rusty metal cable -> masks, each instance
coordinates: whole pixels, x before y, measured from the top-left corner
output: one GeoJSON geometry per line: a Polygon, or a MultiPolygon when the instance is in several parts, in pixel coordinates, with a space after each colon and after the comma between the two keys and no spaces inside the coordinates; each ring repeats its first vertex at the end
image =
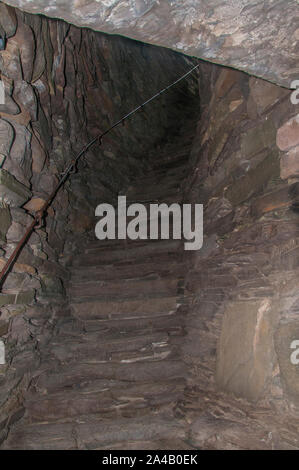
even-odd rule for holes
{"type": "Polygon", "coordinates": [[[105,131],[99,134],[83,147],[83,149],[75,156],[62,174],[61,178],[52,192],[40,210],[36,212],[33,221],[28,227],[26,231],[7,261],[0,274],[0,290],[9,272],[24,246],[33,232],[35,228],[38,228],[42,226],[42,221],[45,213],[55,197],[60,188],[61,188],[70,175],[75,169],[78,162],[83,155],[97,142],[101,143],[102,138],[119,125],[123,123],[123,122],[152,101],[183,80],[199,67],[199,63],[187,72],[169,85],[144,102],[117,121],[105,131]]]}

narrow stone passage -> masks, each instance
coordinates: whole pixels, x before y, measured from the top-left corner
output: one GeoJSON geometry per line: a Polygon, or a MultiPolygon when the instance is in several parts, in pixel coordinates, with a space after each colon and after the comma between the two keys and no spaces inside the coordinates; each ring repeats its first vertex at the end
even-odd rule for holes
{"type": "MultiPolygon", "coordinates": [[[[0,1],[0,87],[2,91],[0,115],[0,447],[4,449],[199,449],[203,450],[250,449],[299,449],[299,221],[299,125],[296,57],[298,33],[293,8],[295,0],[275,3],[271,0],[261,9],[238,2],[235,15],[229,1],[184,12],[185,5],[164,10],[161,19],[156,6],[143,14],[131,8],[129,17],[117,1],[101,32],[89,28],[96,25],[101,7],[97,2],[76,0],[71,12],[81,13],[64,21],[15,9],[0,1]],[[94,232],[99,219],[94,212],[100,203],[118,207],[118,196],[126,196],[127,205],[140,202],[148,209],[151,203],[179,203],[203,206],[203,232],[194,230],[194,244],[203,238],[202,246],[192,251],[185,250],[184,240],[97,240],[94,232]],[[36,224],[30,237],[27,228],[40,219],[42,208],[77,155],[83,156],[49,207],[41,224],[36,224]],[[20,240],[27,241],[19,252],[20,240]],[[103,31],[119,33],[107,36],[103,31]]],[[[35,13],[40,12],[36,1],[27,2],[35,13]]]]}
{"type": "MultiPolygon", "coordinates": [[[[183,396],[188,368],[181,358],[180,347],[185,338],[184,317],[188,300],[184,295],[185,265],[183,261],[181,240],[114,240],[99,241],[91,234],[82,252],[74,258],[68,295],[70,300],[70,314],[62,317],[56,325],[52,339],[42,352],[44,366],[35,374],[24,404],[26,411],[24,418],[11,432],[5,446],[10,449],[79,449],[118,448],[178,449],[189,448],[185,442],[185,424],[176,418],[174,411],[176,403],[183,396]]],[[[190,150],[187,134],[178,147],[177,142],[168,144],[158,160],[160,164],[131,187],[128,196],[128,202],[180,202],[182,198],[180,190],[186,171],[186,160],[190,150]]]]}

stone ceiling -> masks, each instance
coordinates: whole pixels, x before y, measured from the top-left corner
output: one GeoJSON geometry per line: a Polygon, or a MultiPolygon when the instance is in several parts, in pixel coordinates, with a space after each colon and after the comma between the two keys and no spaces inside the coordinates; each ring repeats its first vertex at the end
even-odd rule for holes
{"type": "Polygon", "coordinates": [[[32,13],[41,13],[50,17],[61,18],[73,24],[108,33],[123,35],[140,41],[170,48],[206,60],[240,69],[286,87],[290,88],[292,80],[299,79],[299,11],[298,0],[154,0],[7,0],[6,3],[32,13]]]}

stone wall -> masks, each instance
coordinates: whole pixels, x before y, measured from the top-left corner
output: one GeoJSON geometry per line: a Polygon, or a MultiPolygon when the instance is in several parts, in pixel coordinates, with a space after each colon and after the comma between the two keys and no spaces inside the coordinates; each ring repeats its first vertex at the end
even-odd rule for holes
{"type": "MultiPolygon", "coordinates": [[[[239,448],[244,448],[245,436],[241,424],[244,410],[257,410],[255,419],[263,421],[267,409],[270,416],[287,416],[288,412],[296,416],[299,396],[298,392],[299,366],[291,363],[291,341],[298,339],[298,269],[299,265],[298,180],[298,107],[291,104],[289,91],[237,71],[206,65],[201,68],[200,89],[202,109],[190,162],[190,175],[186,188],[186,196],[191,201],[204,204],[204,244],[202,249],[191,257],[187,287],[194,300],[188,323],[189,334],[185,349],[185,358],[193,366],[193,375],[190,381],[184,411],[191,421],[195,420],[196,412],[212,414],[202,419],[194,426],[194,442],[201,448],[239,448]],[[212,423],[216,419],[219,426],[217,433],[212,423]]],[[[253,427],[252,437],[249,419],[247,446],[261,445],[261,448],[271,448],[271,439],[263,444],[257,426],[253,427]]],[[[276,446],[282,445],[283,437],[279,434],[276,446]]],[[[294,443],[296,433],[289,439],[294,443]]]]}
{"type": "MultiPolygon", "coordinates": [[[[1,196],[0,219],[0,267],[2,268],[31,221],[33,213],[39,209],[58,181],[67,164],[82,147],[95,136],[190,68],[190,60],[170,51],[140,44],[129,40],[104,35],[39,16],[26,14],[1,4],[0,33],[6,36],[5,48],[0,51],[0,78],[5,86],[5,104],[0,104],[0,186],[1,196]]],[[[78,170],[59,193],[48,211],[44,226],[33,233],[5,282],[0,293],[0,337],[6,347],[6,365],[0,365],[0,442],[5,436],[8,427],[23,414],[22,395],[30,380],[30,372],[41,364],[40,349],[49,340],[56,318],[67,311],[65,289],[68,279],[68,263],[89,230],[94,230],[94,210],[99,203],[112,201],[129,183],[131,178],[144,171],[149,164],[148,152],[154,160],[156,146],[161,145],[179,124],[178,114],[184,115],[196,94],[196,79],[192,77],[174,92],[169,92],[104,139],[101,146],[95,145],[78,165],[78,170]]]]}

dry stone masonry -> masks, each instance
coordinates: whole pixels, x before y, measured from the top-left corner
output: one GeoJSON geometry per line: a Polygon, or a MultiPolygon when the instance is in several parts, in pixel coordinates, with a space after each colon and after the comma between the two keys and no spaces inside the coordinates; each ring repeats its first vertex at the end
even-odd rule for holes
{"type": "MultiPolygon", "coordinates": [[[[188,69],[191,62],[175,53],[77,28],[62,22],[26,14],[0,3],[1,12],[0,24],[6,35],[6,48],[0,52],[0,65],[1,79],[5,86],[5,104],[0,106],[0,147],[1,159],[0,178],[1,200],[0,214],[1,238],[0,263],[1,269],[32,220],[32,214],[39,210],[71,158],[91,139],[140,103],[140,97],[148,98],[188,69]],[[155,64],[151,74],[143,74],[149,64],[155,64]]],[[[76,254],[86,231],[94,229],[94,209],[101,202],[113,202],[121,188],[126,188],[131,178],[143,172],[147,165],[147,152],[164,143],[166,132],[175,133],[179,123],[177,115],[193,112],[190,105],[197,94],[196,76],[185,82],[175,94],[171,92],[152,105],[151,111],[146,110],[105,139],[100,148],[96,145],[79,165],[80,172],[73,175],[47,212],[46,225],[32,235],[2,287],[0,295],[0,334],[6,345],[6,364],[1,366],[0,426],[1,442],[6,438],[8,428],[24,414],[23,393],[27,388],[32,372],[41,362],[40,346],[49,341],[56,319],[66,308],[67,297],[65,288],[70,274],[67,265],[76,254]]]]}
{"type": "Polygon", "coordinates": [[[299,366],[294,345],[299,339],[299,222],[299,107],[291,101],[290,81],[296,78],[298,33],[294,12],[297,2],[180,2],[72,2],[14,1],[7,2],[32,12],[61,17],[72,23],[119,34],[168,47],[163,49],[24,12],[0,3],[0,37],[5,38],[0,51],[0,80],[4,85],[5,101],[0,106],[0,264],[2,268],[35,214],[51,191],[70,160],[93,137],[199,62],[166,48],[178,50],[234,68],[201,61],[199,70],[116,130],[89,151],[49,209],[44,225],[33,233],[0,291],[0,339],[5,345],[6,364],[0,364],[0,446],[5,449],[299,449],[299,366]],[[114,204],[119,194],[126,194],[128,202],[173,202],[204,204],[204,241],[202,250],[186,252],[180,240],[134,241],[96,241],[94,209],[102,202],[114,204]]]}
{"type": "Polygon", "coordinates": [[[298,152],[295,130],[298,109],[291,103],[289,91],[234,70],[223,69],[205,64],[201,69],[200,92],[202,109],[189,164],[192,169],[186,185],[187,200],[204,202],[204,247],[191,259],[186,281],[186,291],[194,295],[187,323],[188,337],[185,348],[186,359],[192,363],[192,371],[184,400],[180,405],[181,413],[194,422],[192,429],[192,442],[201,448],[236,449],[242,448],[257,449],[287,449],[298,448],[298,366],[291,363],[291,344],[296,339],[298,320],[298,175],[288,156],[288,151],[298,152]],[[194,420],[196,412],[200,416],[194,420]]]}

